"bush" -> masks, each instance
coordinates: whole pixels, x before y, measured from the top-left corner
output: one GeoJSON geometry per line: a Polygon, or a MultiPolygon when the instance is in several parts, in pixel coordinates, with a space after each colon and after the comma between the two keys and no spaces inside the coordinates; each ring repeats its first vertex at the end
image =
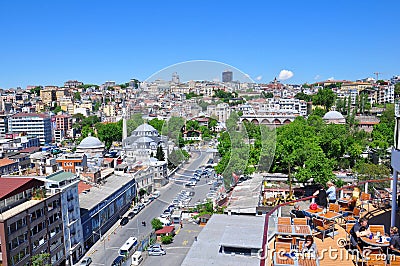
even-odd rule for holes
{"type": "Polygon", "coordinates": [[[173,236],[169,235],[167,236],[162,236],[161,239],[162,244],[168,244],[172,243],[173,239],[173,236]]]}
{"type": "Polygon", "coordinates": [[[163,224],[162,223],[159,219],[155,218],[151,221],[152,227],[153,229],[157,231],[158,230],[163,228],[163,224]]]}

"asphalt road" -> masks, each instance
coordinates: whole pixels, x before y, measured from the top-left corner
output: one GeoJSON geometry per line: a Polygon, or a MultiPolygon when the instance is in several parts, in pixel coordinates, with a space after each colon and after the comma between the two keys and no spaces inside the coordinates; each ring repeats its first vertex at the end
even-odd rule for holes
{"type": "MultiPolygon", "coordinates": [[[[130,236],[135,236],[140,240],[151,232],[151,220],[154,218],[159,216],[177,194],[182,190],[190,190],[182,184],[176,184],[172,182],[160,189],[161,196],[147,206],[126,225],[121,227],[118,222],[105,235],[102,241],[99,241],[92,247],[86,255],[91,257],[93,261],[92,265],[111,265],[112,261],[118,256],[118,250],[130,236]],[[141,221],[146,221],[147,225],[142,227],[141,221]]],[[[205,164],[211,155],[211,154],[204,152],[196,152],[192,154],[194,158],[189,161],[189,163],[184,165],[182,169],[178,170],[174,175],[186,178],[190,178],[198,167],[205,164]]],[[[195,202],[203,200],[208,192],[210,185],[207,185],[207,179],[202,178],[194,188],[195,194],[189,205],[194,205],[195,202]]]]}

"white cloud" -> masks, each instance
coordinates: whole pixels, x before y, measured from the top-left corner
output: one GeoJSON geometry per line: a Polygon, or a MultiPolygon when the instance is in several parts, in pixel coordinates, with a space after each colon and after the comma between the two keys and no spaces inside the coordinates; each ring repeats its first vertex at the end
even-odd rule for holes
{"type": "Polygon", "coordinates": [[[289,79],[294,76],[294,73],[292,71],[288,70],[281,70],[278,77],[279,80],[285,80],[289,79]]]}
{"type": "Polygon", "coordinates": [[[329,81],[334,80],[334,77],[331,77],[327,79],[329,81]]]}
{"type": "Polygon", "coordinates": [[[316,75],[314,78],[314,80],[316,80],[320,79],[320,75],[316,75]]]}
{"type": "Polygon", "coordinates": [[[259,77],[258,75],[255,79],[258,81],[260,81],[262,78],[261,74],[259,77]]]}

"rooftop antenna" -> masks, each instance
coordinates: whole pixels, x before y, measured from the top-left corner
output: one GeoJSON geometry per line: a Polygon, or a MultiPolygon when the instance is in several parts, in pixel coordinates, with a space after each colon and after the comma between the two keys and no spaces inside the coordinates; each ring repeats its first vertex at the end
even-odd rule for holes
{"type": "Polygon", "coordinates": [[[384,73],[378,72],[374,72],[373,74],[377,75],[376,76],[376,81],[380,80],[379,79],[379,75],[384,73]]]}

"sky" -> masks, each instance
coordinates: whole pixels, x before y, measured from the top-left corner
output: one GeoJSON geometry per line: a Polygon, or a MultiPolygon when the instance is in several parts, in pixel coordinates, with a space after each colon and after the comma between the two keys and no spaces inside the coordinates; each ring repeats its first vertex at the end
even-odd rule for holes
{"type": "Polygon", "coordinates": [[[99,84],[111,80],[122,83],[134,78],[145,80],[157,72],[171,65],[192,60],[209,60],[223,63],[241,71],[257,82],[268,82],[281,75],[281,82],[295,84],[319,81],[333,78],[352,80],[375,76],[373,72],[381,72],[379,78],[388,79],[394,75],[400,75],[400,41],[398,11],[400,7],[400,1],[350,1],[346,0],[326,1],[290,1],[223,1],[208,0],[194,1],[173,0],[165,1],[112,1],[92,0],[38,1],[0,1],[0,88],[25,87],[29,85],[61,85],[70,79],[99,84]]]}

